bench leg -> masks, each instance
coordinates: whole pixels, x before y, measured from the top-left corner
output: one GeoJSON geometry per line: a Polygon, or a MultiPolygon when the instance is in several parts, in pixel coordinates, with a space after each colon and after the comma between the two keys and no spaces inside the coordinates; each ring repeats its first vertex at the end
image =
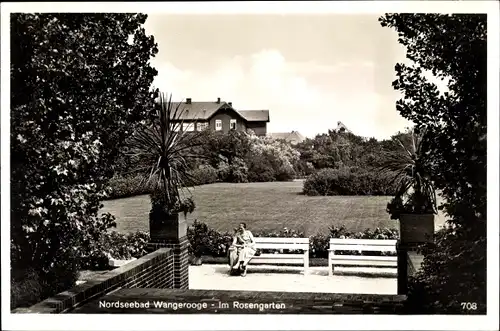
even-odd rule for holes
{"type": "Polygon", "coordinates": [[[309,266],[309,252],[306,250],[304,253],[304,274],[305,276],[308,272],[309,266]]]}
{"type": "Polygon", "coordinates": [[[328,257],[328,262],[329,276],[333,276],[333,271],[334,265],[333,267],[332,259],[334,254],[333,252],[329,252],[328,257]]]}

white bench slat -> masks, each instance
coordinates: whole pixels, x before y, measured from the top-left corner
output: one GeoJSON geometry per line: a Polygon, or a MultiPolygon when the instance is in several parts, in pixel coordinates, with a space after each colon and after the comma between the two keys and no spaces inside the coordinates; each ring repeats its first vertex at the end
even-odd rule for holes
{"type": "Polygon", "coordinates": [[[304,254],[262,254],[258,256],[254,256],[253,259],[261,258],[262,259],[278,259],[282,258],[285,259],[285,258],[292,259],[304,259],[304,254]]]}
{"type": "Polygon", "coordinates": [[[334,244],[351,245],[360,245],[381,246],[389,246],[393,245],[395,246],[397,242],[397,240],[390,239],[349,239],[331,238],[330,241],[330,245],[334,244]]]}
{"type": "Polygon", "coordinates": [[[379,266],[392,267],[396,268],[397,266],[397,260],[395,261],[376,261],[356,260],[342,260],[340,261],[334,260],[332,261],[337,262],[333,264],[337,266],[344,265],[367,266],[371,266],[375,267],[379,266]]]}
{"type": "Polygon", "coordinates": [[[295,237],[289,238],[280,238],[260,237],[254,237],[255,242],[258,243],[296,243],[309,244],[309,238],[293,238],[295,237]]]}
{"type": "Polygon", "coordinates": [[[332,251],[332,250],[341,251],[387,251],[396,252],[396,247],[394,246],[383,246],[361,245],[345,245],[335,244],[330,246],[329,250],[332,251]]]}
{"type": "Polygon", "coordinates": [[[304,266],[304,259],[299,260],[295,259],[273,259],[275,260],[269,259],[260,259],[257,257],[252,259],[249,263],[250,264],[268,264],[272,265],[289,264],[294,264],[304,266]]]}
{"type": "Polygon", "coordinates": [[[255,256],[250,260],[250,264],[293,264],[304,265],[304,254],[262,254],[259,256],[255,256]]]}
{"type": "Polygon", "coordinates": [[[258,243],[258,241],[255,245],[256,248],[261,249],[291,249],[304,250],[308,250],[310,245],[306,244],[286,244],[266,243],[258,243]]]}
{"type": "Polygon", "coordinates": [[[334,255],[331,260],[340,261],[347,260],[356,261],[354,260],[361,261],[397,261],[397,256],[370,256],[360,255],[362,256],[356,255],[357,256],[351,255],[334,255]]]}

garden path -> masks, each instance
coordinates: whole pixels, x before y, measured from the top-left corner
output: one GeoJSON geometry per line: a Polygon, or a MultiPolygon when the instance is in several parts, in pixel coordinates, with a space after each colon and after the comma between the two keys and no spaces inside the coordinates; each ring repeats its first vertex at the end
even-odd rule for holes
{"type": "Polygon", "coordinates": [[[189,266],[189,289],[212,290],[270,291],[289,292],[345,293],[372,294],[397,294],[397,286],[396,270],[389,268],[356,268],[352,267],[346,268],[336,267],[334,276],[328,277],[328,267],[310,267],[307,275],[302,275],[302,267],[258,266],[249,265],[246,277],[228,275],[228,266],[217,264],[206,264],[199,266],[189,266]]]}

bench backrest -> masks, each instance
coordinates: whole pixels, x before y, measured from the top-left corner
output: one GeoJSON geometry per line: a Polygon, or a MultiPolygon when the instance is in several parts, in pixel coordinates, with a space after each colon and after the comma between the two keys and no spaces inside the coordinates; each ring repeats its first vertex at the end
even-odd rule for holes
{"type": "Polygon", "coordinates": [[[330,250],[347,251],[369,251],[392,252],[396,252],[396,246],[397,240],[373,239],[343,239],[332,238],[330,241],[330,250]]]}
{"type": "Polygon", "coordinates": [[[309,238],[282,238],[260,237],[254,237],[255,242],[256,244],[256,248],[261,249],[290,249],[305,250],[309,250],[309,238]]]}

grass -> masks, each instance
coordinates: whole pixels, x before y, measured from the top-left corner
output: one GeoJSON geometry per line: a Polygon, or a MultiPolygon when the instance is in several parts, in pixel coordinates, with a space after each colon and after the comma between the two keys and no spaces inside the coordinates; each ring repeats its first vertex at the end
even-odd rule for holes
{"type": "MultiPolygon", "coordinates": [[[[192,222],[197,219],[218,230],[231,231],[241,222],[245,222],[250,230],[278,230],[285,227],[292,229],[303,231],[308,235],[313,235],[319,232],[326,232],[330,225],[345,225],[348,230],[359,231],[369,228],[382,227],[398,227],[398,222],[390,219],[384,208],[391,197],[383,196],[347,196],[313,197],[301,195],[303,181],[289,182],[255,183],[235,184],[221,183],[199,186],[192,190],[196,206],[195,212],[187,217],[192,222]]],[[[109,212],[115,215],[117,219],[117,231],[125,233],[140,230],[149,231],[148,221],[150,205],[149,195],[105,201],[101,212],[109,212]]],[[[438,216],[436,221],[437,225],[442,223],[438,216]]]]}

